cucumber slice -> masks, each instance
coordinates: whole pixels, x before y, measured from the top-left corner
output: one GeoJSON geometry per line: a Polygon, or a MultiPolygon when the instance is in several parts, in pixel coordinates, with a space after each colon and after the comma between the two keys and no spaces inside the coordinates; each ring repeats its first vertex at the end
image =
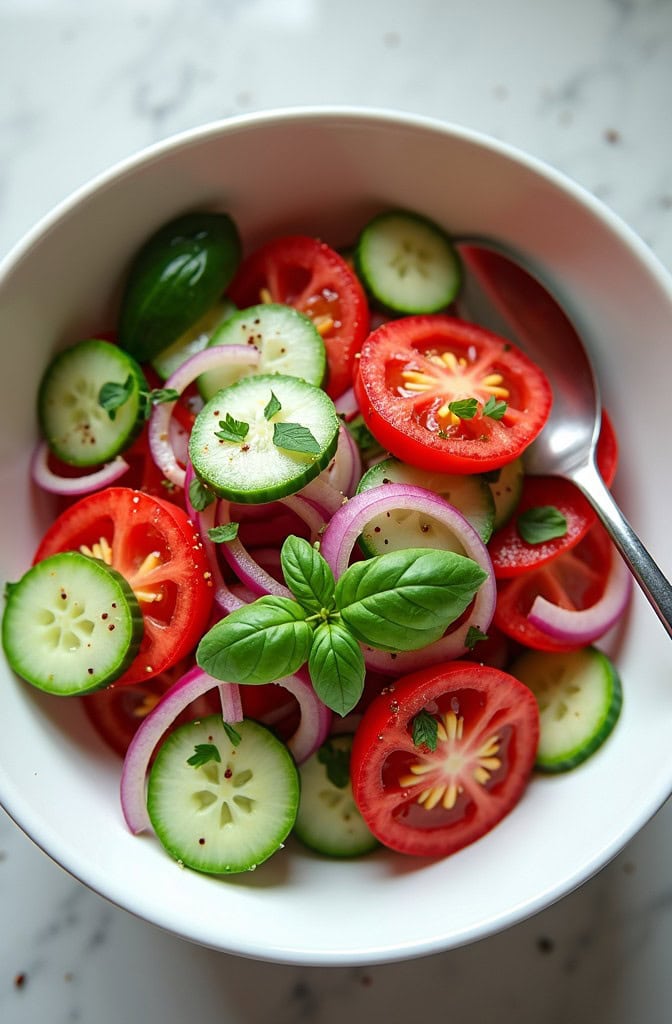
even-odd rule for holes
{"type": "MultiPolygon", "coordinates": [[[[417,485],[438,494],[459,510],[476,530],[484,543],[491,537],[494,520],[494,504],[491,492],[483,477],[476,475],[457,475],[427,472],[390,457],[370,467],[361,478],[357,488],[358,493],[372,487],[391,482],[417,485]]],[[[418,513],[401,510],[376,517],[369,522],[359,538],[359,545],[367,556],[379,555],[394,550],[419,547],[440,548],[463,553],[462,547],[452,531],[436,521],[418,513]]]]}
{"type": "Polygon", "coordinates": [[[408,314],[434,313],[446,308],[456,297],[462,281],[462,264],[456,249],[445,231],[434,222],[416,213],[403,210],[392,210],[378,215],[365,226],[358,239],[355,251],[355,264],[358,275],[371,296],[386,309],[395,313],[408,314]]]}
{"type": "Polygon", "coordinates": [[[553,652],[529,651],[517,657],[509,671],[532,690],[538,702],[540,714],[540,737],[536,763],[537,769],[551,774],[570,770],[583,762],[599,748],[611,733],[619,717],[622,705],[622,688],[619,676],[611,660],[602,651],[590,646],[574,652],[553,652]]]}
{"type": "Polygon", "coordinates": [[[293,833],[309,848],[324,855],[342,858],[360,856],[377,848],[379,844],[364,821],[355,803],[350,782],[349,766],[353,735],[341,734],[329,738],[318,751],[300,765],[301,797],[293,833]]]}
{"type": "Polygon", "coordinates": [[[61,461],[77,467],[93,466],[109,461],[133,442],[144,422],[142,392],[148,391],[148,385],[140,367],[132,357],[115,345],[101,339],[89,339],[58,353],[48,366],[42,378],[38,394],[38,415],[42,433],[50,448],[61,461]],[[111,414],[100,402],[101,387],[114,383],[124,389],[125,399],[111,414]]]}
{"type": "Polygon", "coordinates": [[[7,585],[7,599],[2,626],[2,641],[7,660],[14,671],[32,685],[48,693],[65,696],[81,695],[106,686],[122,674],[138,652],[143,633],[143,619],[137,600],[127,581],[115,570],[96,559],[72,551],[53,555],[35,564],[18,582],[7,585]]]}
{"type": "Polygon", "coordinates": [[[198,213],[180,216],[164,225],[149,238],[137,253],[130,267],[122,298],[118,327],[119,343],[140,362],[151,361],[198,321],[217,301],[225,291],[239,265],[242,248],[236,225],[226,213],[198,213]]]}
{"type": "Polygon", "coordinates": [[[236,312],[236,306],[227,298],[223,298],[207,311],[200,319],[175,341],[162,351],[152,360],[151,364],[154,369],[165,382],[188,358],[197,353],[207,346],[215,330],[232,315],[236,312]]]}
{"type": "MultiPolygon", "coordinates": [[[[236,313],[220,326],[210,340],[209,345],[245,344],[256,347],[261,352],[257,374],[279,373],[288,376],[298,377],[316,386],[321,386],[325,378],[327,365],[325,345],[313,322],[306,316],[292,307],[275,303],[256,305],[236,313]]],[[[199,391],[206,402],[218,391],[233,382],[227,369],[203,374],[198,380],[199,391]]]]}
{"type": "Polygon", "coordinates": [[[298,491],[325,468],[336,451],[340,423],[332,401],[322,390],[297,378],[277,374],[249,376],[216,393],[197,415],[189,440],[189,454],[194,471],[204,485],[217,495],[235,502],[259,504],[272,501],[298,491]],[[226,421],[238,423],[241,427],[233,434],[225,430],[226,421]],[[304,436],[294,441],[281,431],[304,436]],[[273,412],[272,395],[280,406],[273,412]],[[293,450],[293,443],[305,450],[293,450]]]}
{"type": "Polygon", "coordinates": [[[149,776],[147,802],[149,816],[159,841],[180,864],[205,873],[230,874],[253,870],[280,848],[294,825],[299,802],[299,780],[297,768],[287,748],[270,730],[253,720],[244,720],[233,726],[240,739],[236,745],[228,735],[220,716],[215,715],[177,728],[160,747],[149,776]]]}
{"type": "Polygon", "coordinates": [[[483,475],[483,478],[490,488],[494,502],[495,515],[494,516],[493,531],[499,529],[509,521],[519,502],[522,493],[524,477],[524,468],[522,458],[518,458],[494,471],[483,475]]]}

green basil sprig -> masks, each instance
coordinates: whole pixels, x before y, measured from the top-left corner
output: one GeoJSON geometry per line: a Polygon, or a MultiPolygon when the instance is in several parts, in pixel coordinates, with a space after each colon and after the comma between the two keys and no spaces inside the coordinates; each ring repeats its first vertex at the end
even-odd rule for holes
{"type": "Polygon", "coordinates": [[[197,649],[197,664],[215,678],[235,683],[264,684],[295,673],[307,661],[312,684],[323,703],[342,716],[356,705],[364,688],[365,665],[360,643],[385,651],[414,651],[438,639],[468,606],[487,574],[476,562],[455,552],[422,548],[390,552],[349,566],[336,583],[328,563],[310,543],[293,535],[284,542],[280,559],[285,580],[295,599],[265,596],[227,615],[204,635],[197,649]]]}

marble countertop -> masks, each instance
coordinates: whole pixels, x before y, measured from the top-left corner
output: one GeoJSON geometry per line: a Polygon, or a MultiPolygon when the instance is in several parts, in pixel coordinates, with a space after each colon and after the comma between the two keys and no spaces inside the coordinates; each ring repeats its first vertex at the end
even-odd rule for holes
{"type": "MultiPolygon", "coordinates": [[[[275,107],[335,103],[397,108],[464,124],[530,151],[586,186],[632,226],[672,270],[672,3],[668,0],[359,0],[191,0],[190,4],[163,0],[0,0],[0,256],[52,205],[106,166],[169,134],[220,117],[275,107]]],[[[5,1024],[33,1024],[35,1020],[162,1024],[212,1020],[236,1024],[389,1020],[404,1023],[424,1007],[439,1008],[460,1024],[496,1019],[504,1024],[662,1024],[670,1019],[672,992],[669,951],[672,946],[672,808],[668,804],[608,867],[561,903],[502,934],[449,953],[401,964],[363,968],[307,968],[255,963],[192,946],[107,904],[53,864],[0,812],[0,1020],[5,1024]]]]}

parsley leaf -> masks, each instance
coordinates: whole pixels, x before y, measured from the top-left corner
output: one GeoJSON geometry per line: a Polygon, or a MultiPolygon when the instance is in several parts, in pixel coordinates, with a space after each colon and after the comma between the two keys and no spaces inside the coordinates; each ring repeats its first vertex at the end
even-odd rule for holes
{"type": "Polygon", "coordinates": [[[218,748],[212,743],[196,744],[194,754],[187,759],[187,763],[194,767],[200,767],[211,762],[221,763],[221,757],[218,748]]]}
{"type": "Polygon", "coordinates": [[[484,405],[482,411],[483,415],[495,420],[501,420],[505,414],[507,409],[507,403],[504,401],[496,399],[494,396],[490,396],[484,405]]]}
{"type": "Polygon", "coordinates": [[[567,521],[564,515],[554,506],[536,506],[526,510],[517,517],[516,525],[519,534],[524,541],[529,544],[538,544],[567,535],[567,521]]]}
{"type": "Polygon", "coordinates": [[[233,442],[240,442],[245,440],[249,431],[249,424],[243,421],[236,420],[227,411],[225,419],[219,421],[220,431],[215,431],[215,437],[221,440],[233,442]]]}
{"type": "Polygon", "coordinates": [[[235,522],[228,523],[208,529],[208,536],[214,543],[223,543],[235,540],[238,534],[239,524],[235,522]]]}
{"type": "Polygon", "coordinates": [[[271,396],[269,401],[264,410],[264,416],[267,421],[270,421],[273,416],[281,410],[282,406],[276,395],[271,390],[271,396]]]}
{"type": "Polygon", "coordinates": [[[297,423],[282,422],[274,424],[273,442],[278,448],[309,454],[319,454],[321,450],[318,442],[309,429],[297,423]]]}
{"type": "Polygon", "coordinates": [[[478,643],[488,639],[488,634],[483,632],[476,626],[469,626],[464,643],[468,650],[473,650],[478,643]]]}
{"type": "Polygon", "coordinates": [[[423,708],[412,720],[412,732],[413,742],[416,747],[424,746],[432,752],[436,750],[438,738],[438,723],[436,718],[423,708]]]}
{"type": "Polygon", "coordinates": [[[334,787],[345,789],[350,783],[350,753],[348,749],[338,748],[328,739],[317,751],[317,760],[325,766],[327,777],[334,787]]]}
{"type": "Polygon", "coordinates": [[[98,401],[102,408],[108,412],[109,419],[113,421],[116,417],[117,409],[124,405],[133,394],[136,389],[136,381],[134,377],[129,374],[125,381],[121,383],[110,381],[103,384],[99,390],[98,401]]]}
{"type": "Polygon", "coordinates": [[[222,724],[227,737],[234,747],[240,744],[242,738],[240,734],[233,725],[223,720],[222,724]]]}

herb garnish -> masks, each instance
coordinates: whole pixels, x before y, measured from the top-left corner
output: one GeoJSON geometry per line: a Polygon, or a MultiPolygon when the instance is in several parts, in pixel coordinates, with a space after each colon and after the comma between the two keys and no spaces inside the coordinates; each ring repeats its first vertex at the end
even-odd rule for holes
{"type": "Polygon", "coordinates": [[[101,386],[98,396],[98,401],[102,408],[107,411],[109,418],[113,421],[116,417],[117,410],[123,406],[132,396],[137,388],[139,399],[141,416],[146,420],[150,416],[153,405],[176,401],[180,397],[178,391],[174,389],[159,388],[149,390],[138,388],[137,383],[137,378],[129,374],[123,383],[109,381],[101,386]]]}
{"type": "Polygon", "coordinates": [[[214,543],[223,543],[232,541],[237,538],[239,526],[238,522],[230,522],[219,526],[213,527],[208,530],[208,536],[214,543]]]}
{"type": "Polygon", "coordinates": [[[536,506],[526,510],[517,517],[516,526],[518,533],[525,542],[533,545],[564,536],[567,532],[567,519],[555,506],[536,506]]]}
{"type": "Polygon", "coordinates": [[[187,764],[196,767],[200,767],[211,762],[221,763],[221,756],[217,747],[211,743],[196,744],[194,752],[187,760],[187,764]]]}
{"type": "Polygon", "coordinates": [[[321,450],[318,442],[308,428],[297,423],[289,422],[276,422],[274,425],[273,442],[275,446],[286,450],[309,454],[319,454],[321,450]]]}
{"type": "Polygon", "coordinates": [[[431,751],[435,751],[437,747],[438,735],[438,720],[425,709],[423,709],[412,719],[412,732],[413,742],[416,747],[424,746],[431,751]]]}
{"type": "Polygon", "coordinates": [[[317,760],[325,766],[328,779],[337,788],[344,789],[350,784],[350,753],[348,749],[338,748],[328,739],[317,751],[317,760]]]}
{"type": "Polygon", "coordinates": [[[365,666],[360,644],[391,652],[416,650],[441,638],[447,627],[463,613],[487,575],[474,560],[454,552],[422,548],[390,552],[350,565],[336,582],[329,565],[312,544],[292,535],[282,544],[281,559],[283,575],[294,598],[267,595],[229,614],[206,633],[197,647],[197,664],[215,678],[239,683],[264,684],[295,673],[306,662],[315,691],[325,704],[340,715],[345,715],[357,704],[363,689],[365,666]]]}
{"type": "Polygon", "coordinates": [[[224,420],[219,421],[220,430],[215,432],[215,437],[221,440],[237,443],[245,440],[249,431],[249,423],[235,419],[231,414],[227,412],[224,420]]]}

